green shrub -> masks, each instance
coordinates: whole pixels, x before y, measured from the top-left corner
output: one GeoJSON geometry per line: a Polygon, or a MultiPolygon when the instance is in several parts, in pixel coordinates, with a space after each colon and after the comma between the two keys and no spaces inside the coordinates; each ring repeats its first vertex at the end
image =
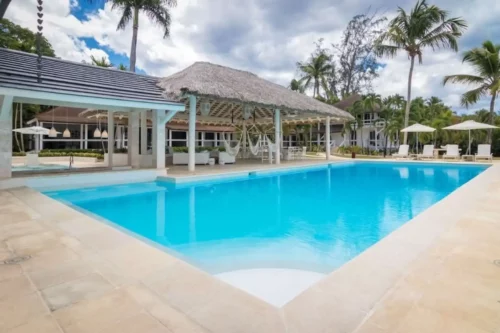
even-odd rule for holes
{"type": "Polygon", "coordinates": [[[114,153],[128,153],[128,149],[126,148],[116,148],[114,151],[114,153]]]}
{"type": "Polygon", "coordinates": [[[24,152],[14,152],[13,151],[12,156],[26,156],[26,153],[24,152]]]}

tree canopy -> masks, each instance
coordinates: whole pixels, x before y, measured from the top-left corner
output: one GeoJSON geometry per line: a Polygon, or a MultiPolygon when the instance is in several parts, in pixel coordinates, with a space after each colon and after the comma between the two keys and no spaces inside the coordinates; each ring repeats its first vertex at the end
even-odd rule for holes
{"type": "MultiPolygon", "coordinates": [[[[37,53],[36,44],[37,34],[30,30],[22,27],[14,23],[7,19],[0,19],[0,47],[32,53],[37,53]]],[[[45,37],[42,36],[41,47],[42,55],[52,57],[56,56],[52,46],[45,37]]]]}

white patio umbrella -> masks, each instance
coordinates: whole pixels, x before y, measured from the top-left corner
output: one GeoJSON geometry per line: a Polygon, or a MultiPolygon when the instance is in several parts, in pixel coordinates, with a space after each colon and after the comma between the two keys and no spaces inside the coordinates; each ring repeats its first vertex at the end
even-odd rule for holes
{"type": "Polygon", "coordinates": [[[417,123],[415,124],[414,124],[401,130],[401,132],[412,132],[417,133],[416,139],[417,145],[416,144],[417,150],[417,155],[418,153],[418,141],[419,143],[418,137],[419,139],[418,134],[421,132],[434,132],[435,130],[435,128],[434,128],[417,123]]]}
{"type": "Polygon", "coordinates": [[[34,126],[30,127],[18,128],[13,130],[14,132],[18,132],[22,134],[35,135],[49,135],[50,131],[49,129],[39,126],[34,126]]]}
{"type": "Polygon", "coordinates": [[[468,130],[469,137],[468,148],[468,154],[471,154],[471,137],[470,132],[471,130],[482,129],[496,129],[499,127],[483,123],[480,123],[473,120],[468,120],[461,123],[453,125],[444,128],[442,129],[449,130],[468,130]]]}
{"type": "Polygon", "coordinates": [[[13,130],[14,132],[18,132],[24,134],[43,135],[48,135],[50,131],[46,128],[38,126],[34,126],[30,127],[18,128],[13,130]]]}

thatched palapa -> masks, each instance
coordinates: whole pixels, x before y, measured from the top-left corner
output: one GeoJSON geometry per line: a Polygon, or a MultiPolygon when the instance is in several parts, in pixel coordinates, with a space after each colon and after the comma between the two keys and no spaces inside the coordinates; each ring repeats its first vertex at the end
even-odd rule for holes
{"type": "MultiPolygon", "coordinates": [[[[210,113],[204,116],[209,123],[225,123],[243,119],[243,110],[245,106],[249,106],[253,109],[251,118],[255,121],[261,122],[266,119],[272,121],[273,114],[275,109],[280,109],[284,116],[282,121],[298,122],[302,119],[314,119],[318,121],[328,116],[335,120],[342,122],[354,119],[349,113],[330,105],[321,102],[308,96],[288,89],[282,86],[263,79],[252,73],[205,62],[197,62],[189,67],[175,74],[159,80],[158,84],[164,91],[164,96],[168,99],[178,101],[184,101],[188,103],[186,98],[189,94],[197,96],[197,114],[200,114],[200,104],[207,100],[210,104],[210,113]]],[[[173,119],[183,120],[182,113],[173,119]]]]}

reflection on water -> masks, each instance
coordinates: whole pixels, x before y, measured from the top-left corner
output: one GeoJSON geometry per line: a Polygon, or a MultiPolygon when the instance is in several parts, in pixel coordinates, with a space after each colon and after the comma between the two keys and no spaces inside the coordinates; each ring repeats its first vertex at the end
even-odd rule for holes
{"type": "Polygon", "coordinates": [[[283,267],[328,272],[349,260],[484,170],[478,166],[441,166],[425,164],[358,163],[306,172],[256,178],[219,183],[177,187],[161,182],[99,188],[94,191],[77,190],[48,193],[56,198],[68,201],[130,230],[168,247],[211,272],[254,267],[283,267]]]}

